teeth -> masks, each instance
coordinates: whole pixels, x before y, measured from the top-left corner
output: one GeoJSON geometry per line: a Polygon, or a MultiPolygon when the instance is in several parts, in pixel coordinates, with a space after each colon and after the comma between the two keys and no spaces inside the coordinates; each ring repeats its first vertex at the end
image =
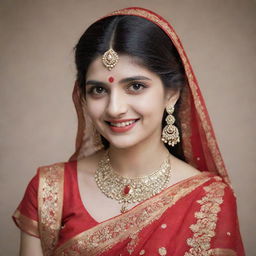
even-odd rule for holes
{"type": "Polygon", "coordinates": [[[132,120],[130,121],[118,123],[111,123],[110,122],[111,126],[120,127],[124,127],[130,125],[136,121],[137,120],[132,120]]]}

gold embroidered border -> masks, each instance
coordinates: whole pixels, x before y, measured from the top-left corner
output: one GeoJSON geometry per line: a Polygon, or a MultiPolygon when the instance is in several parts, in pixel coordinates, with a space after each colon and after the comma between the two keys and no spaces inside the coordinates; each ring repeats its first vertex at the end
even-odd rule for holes
{"type": "MultiPolygon", "coordinates": [[[[199,96],[199,90],[196,79],[192,70],[192,69],[182,45],[176,33],[170,24],[166,21],[153,13],[148,11],[141,8],[134,8],[130,9],[123,9],[112,12],[109,16],[116,15],[132,15],[142,17],[151,21],[157,25],[166,32],[166,33],[170,38],[178,51],[181,58],[182,59],[187,77],[194,100],[196,109],[206,135],[207,140],[207,144],[212,155],[218,171],[220,175],[224,178],[225,182],[230,183],[225,166],[218,147],[213,131],[208,114],[203,101],[199,96]]],[[[189,159],[192,164],[194,163],[193,159],[189,159]]],[[[188,151],[187,155],[191,155],[188,151]]]]}
{"type": "Polygon", "coordinates": [[[192,177],[185,181],[168,188],[159,194],[135,207],[135,208],[123,214],[113,218],[77,235],[58,248],[55,255],[67,256],[70,255],[88,255],[92,256],[105,252],[118,243],[130,238],[131,240],[128,247],[130,255],[133,251],[137,244],[137,235],[142,229],[156,220],[170,207],[174,205],[179,200],[210,179],[208,173],[203,173],[196,176],[192,177]]]}
{"type": "Polygon", "coordinates": [[[214,248],[216,249],[211,249],[209,252],[209,256],[237,256],[237,254],[234,250],[221,248],[214,248]]]}
{"type": "Polygon", "coordinates": [[[201,101],[196,87],[194,86],[192,87],[191,88],[192,92],[195,99],[195,105],[201,121],[204,130],[206,135],[208,148],[209,148],[214,158],[214,161],[218,171],[225,181],[225,182],[230,183],[223,160],[219,151],[217,143],[212,131],[212,127],[209,121],[208,122],[209,117],[206,115],[206,111],[204,108],[204,106],[201,101]]]}
{"type": "Polygon", "coordinates": [[[191,247],[188,252],[186,252],[184,256],[204,256],[213,255],[209,253],[211,252],[210,245],[211,240],[215,235],[215,230],[218,217],[217,216],[218,212],[221,210],[220,205],[223,202],[224,190],[227,185],[225,183],[216,181],[218,182],[214,182],[208,186],[204,187],[206,194],[202,199],[197,201],[201,206],[200,211],[195,213],[195,218],[196,216],[197,222],[189,227],[193,233],[193,237],[187,239],[187,244],[191,247]]]}
{"type": "Polygon", "coordinates": [[[38,237],[39,237],[38,226],[38,222],[29,218],[22,214],[21,214],[19,210],[16,210],[12,216],[17,226],[23,231],[33,236],[38,237]]]}
{"type": "Polygon", "coordinates": [[[41,241],[42,246],[44,253],[44,255],[48,256],[52,255],[53,250],[57,244],[59,231],[61,224],[63,197],[64,173],[64,164],[62,163],[52,165],[40,168],[39,173],[38,205],[39,223],[39,230],[41,241]]]}

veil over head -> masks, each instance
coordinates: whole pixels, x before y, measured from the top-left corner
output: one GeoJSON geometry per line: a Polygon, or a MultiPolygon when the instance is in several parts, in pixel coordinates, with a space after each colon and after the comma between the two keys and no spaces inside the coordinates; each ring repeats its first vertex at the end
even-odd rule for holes
{"type": "MultiPolygon", "coordinates": [[[[221,176],[225,182],[229,183],[229,179],[214,133],[207,109],[195,76],[187,56],[179,38],[171,25],[163,18],[157,14],[144,8],[136,7],[132,7],[115,11],[104,17],[119,15],[129,15],[141,17],[154,23],[166,33],[176,48],[183,63],[187,79],[187,83],[181,93],[181,104],[177,114],[180,121],[182,138],[181,139],[182,147],[186,162],[201,171],[206,171],[214,173],[221,176]]],[[[76,160],[93,153],[102,148],[99,134],[95,129],[89,117],[86,113],[86,107],[80,94],[78,83],[76,81],[73,92],[73,99],[76,109],[78,117],[78,128],[76,140],[76,152],[71,156],[70,161],[76,160]]]]}

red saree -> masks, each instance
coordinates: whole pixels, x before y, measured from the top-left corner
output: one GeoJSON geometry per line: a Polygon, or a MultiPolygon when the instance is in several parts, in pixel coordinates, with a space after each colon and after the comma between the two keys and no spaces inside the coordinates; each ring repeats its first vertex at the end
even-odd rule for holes
{"type": "Polygon", "coordinates": [[[136,255],[183,255],[187,256],[230,255],[244,256],[244,252],[239,230],[235,198],[232,189],[230,188],[228,175],[216,141],[207,110],[196,79],[180,41],[170,24],[157,14],[142,8],[129,8],[117,11],[109,15],[133,15],[142,17],[155,23],[168,35],[176,47],[183,62],[188,82],[181,94],[181,107],[178,115],[181,122],[182,136],[182,144],[186,161],[203,172],[167,188],[157,195],[143,202],[124,213],[100,223],[93,219],[82,202],[79,192],[77,179],[76,160],[93,153],[102,147],[98,139],[98,135],[86,113],[86,107],[79,96],[78,85],[74,87],[73,97],[78,116],[78,130],[76,142],[76,151],[69,162],[39,168],[37,174],[30,183],[23,199],[13,216],[17,225],[25,232],[41,239],[44,255],[73,255],[98,255],[102,256],[109,255],[117,256],[136,255]]]}
{"type": "Polygon", "coordinates": [[[82,202],[78,187],[76,161],[49,166],[40,168],[37,174],[29,184],[23,200],[13,216],[16,223],[23,231],[41,238],[45,255],[123,255],[184,255],[188,256],[197,255],[244,255],[239,230],[236,212],[236,202],[231,188],[219,177],[206,172],[187,179],[167,188],[157,195],[139,204],[127,212],[100,223],[93,219],[82,202]],[[64,183],[64,189],[60,186],[64,183]]]}

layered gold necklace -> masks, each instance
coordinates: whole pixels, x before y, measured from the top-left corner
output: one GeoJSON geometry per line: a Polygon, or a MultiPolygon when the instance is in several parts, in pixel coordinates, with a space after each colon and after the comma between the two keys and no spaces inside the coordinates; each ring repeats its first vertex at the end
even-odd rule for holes
{"type": "Polygon", "coordinates": [[[134,178],[124,177],[119,174],[112,168],[109,156],[108,149],[104,156],[100,161],[98,165],[95,175],[95,179],[98,186],[101,191],[109,198],[117,200],[121,204],[122,204],[120,212],[122,213],[126,212],[129,204],[134,203],[138,203],[147,199],[157,194],[163,190],[167,185],[171,175],[170,159],[170,155],[168,155],[168,158],[161,164],[160,168],[154,171],[148,175],[134,178]]]}

